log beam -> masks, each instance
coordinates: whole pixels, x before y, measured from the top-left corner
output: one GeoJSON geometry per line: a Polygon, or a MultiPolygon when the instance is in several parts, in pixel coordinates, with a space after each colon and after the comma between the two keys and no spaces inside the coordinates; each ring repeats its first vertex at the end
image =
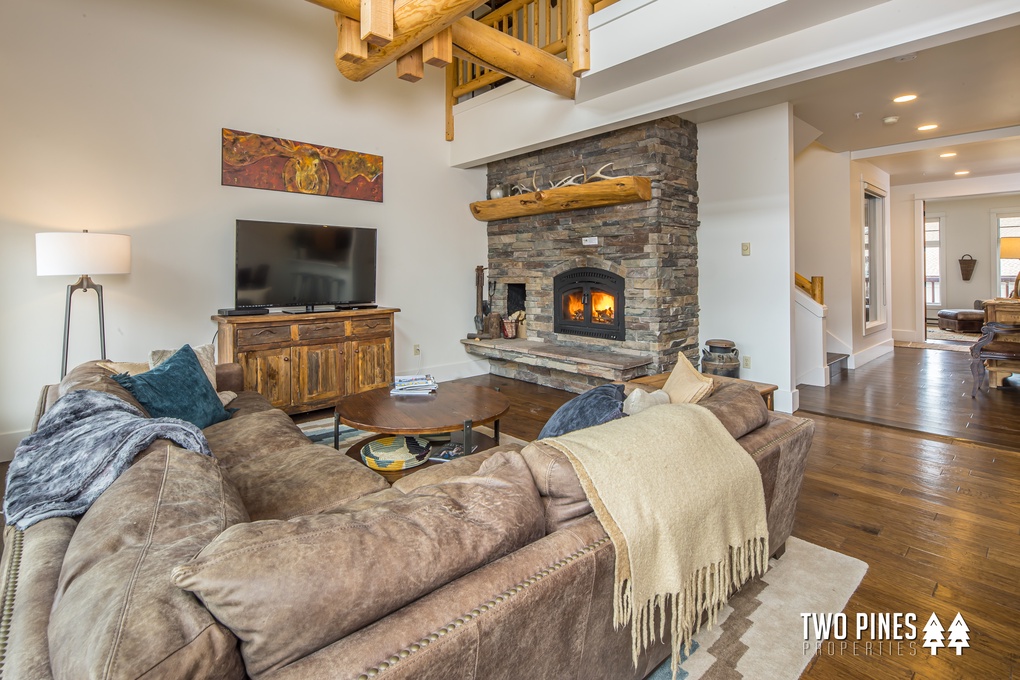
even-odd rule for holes
{"type": "Polygon", "coordinates": [[[556,188],[525,194],[471,203],[469,207],[473,216],[478,220],[489,222],[516,217],[646,201],[651,199],[651,182],[648,177],[626,176],[606,180],[556,188]]]}
{"type": "Polygon", "coordinates": [[[368,58],[368,43],[361,39],[360,22],[339,13],[335,13],[335,20],[338,32],[338,45],[335,57],[336,62],[342,61],[357,62],[368,58]]]}
{"type": "Polygon", "coordinates": [[[472,19],[462,19],[453,24],[453,41],[455,45],[488,67],[572,100],[575,95],[576,81],[568,63],[540,49],[472,19]]]}
{"type": "MultiPolygon", "coordinates": [[[[389,64],[422,44],[483,4],[486,0],[397,0],[393,10],[394,35],[391,43],[370,52],[368,58],[356,64],[341,60],[336,66],[342,75],[352,81],[362,81],[389,64]]],[[[360,18],[361,0],[307,0],[312,3],[356,19],[360,18]]]]}
{"type": "Polygon", "coordinates": [[[422,46],[419,46],[406,54],[398,58],[396,62],[397,76],[401,79],[412,83],[421,80],[424,76],[424,67],[422,46]]]}
{"type": "Polygon", "coordinates": [[[387,45],[394,39],[394,7],[393,0],[361,0],[360,22],[361,26],[361,39],[380,47],[387,45]]]}
{"type": "Polygon", "coordinates": [[[445,67],[451,64],[453,59],[452,28],[448,28],[438,33],[423,44],[423,58],[424,62],[432,66],[439,67],[445,67]]]}

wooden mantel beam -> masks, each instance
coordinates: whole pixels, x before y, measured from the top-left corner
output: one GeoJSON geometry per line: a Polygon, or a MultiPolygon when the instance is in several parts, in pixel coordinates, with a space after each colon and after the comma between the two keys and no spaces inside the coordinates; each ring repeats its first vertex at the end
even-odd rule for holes
{"type": "MultiPolygon", "coordinates": [[[[340,59],[336,61],[337,68],[343,76],[353,81],[362,81],[392,62],[409,53],[483,4],[486,0],[397,0],[393,12],[393,37],[391,42],[375,50],[370,50],[368,58],[355,63],[340,59]]],[[[307,0],[313,3],[357,20],[361,18],[361,0],[307,0]]]]}
{"type": "Polygon", "coordinates": [[[453,23],[453,40],[456,51],[465,53],[468,59],[569,99],[573,99],[575,95],[576,81],[569,64],[545,51],[472,19],[466,18],[453,23]]]}

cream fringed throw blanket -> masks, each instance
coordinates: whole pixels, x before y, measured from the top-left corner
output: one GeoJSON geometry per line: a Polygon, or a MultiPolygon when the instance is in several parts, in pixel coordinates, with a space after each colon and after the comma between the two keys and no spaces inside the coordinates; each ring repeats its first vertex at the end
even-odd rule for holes
{"type": "Polygon", "coordinates": [[[636,415],[542,441],[567,455],[597,516],[613,542],[616,552],[614,610],[614,626],[632,625],[634,662],[651,643],[664,636],[665,616],[660,614],[658,632],[654,624],[657,610],[671,609],[672,667],[675,678],[681,646],[688,645],[705,612],[710,627],[731,593],[751,577],[764,573],[767,564],[768,538],[763,489],[757,465],[710,411],[694,404],[670,404],[653,407],[636,415]]]}

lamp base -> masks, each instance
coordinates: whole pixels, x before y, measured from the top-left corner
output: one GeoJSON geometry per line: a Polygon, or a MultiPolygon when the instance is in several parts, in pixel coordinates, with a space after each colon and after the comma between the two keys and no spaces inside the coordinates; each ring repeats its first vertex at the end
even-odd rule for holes
{"type": "Polygon", "coordinates": [[[82,275],[74,284],[68,285],[66,298],[61,370],[60,376],[61,380],[66,376],[68,359],[69,330],[72,296],[75,291],[80,290],[86,292],[91,288],[96,290],[98,297],[99,331],[100,337],[101,359],[106,360],[105,331],[103,300],[103,290],[101,285],[93,282],[88,275],[82,275]]]}
{"type": "Polygon", "coordinates": [[[1014,281],[1014,288],[1012,293],[1009,297],[1009,299],[1020,299],[1020,273],[1018,273],[1014,281]]]}

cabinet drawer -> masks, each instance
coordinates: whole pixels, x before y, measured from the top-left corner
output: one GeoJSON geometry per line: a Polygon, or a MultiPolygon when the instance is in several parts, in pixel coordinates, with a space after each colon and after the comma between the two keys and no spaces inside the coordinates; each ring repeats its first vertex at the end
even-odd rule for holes
{"type": "Polygon", "coordinates": [[[392,318],[388,316],[382,317],[372,317],[352,320],[352,332],[354,336],[367,336],[392,332],[392,318]]]}
{"type": "Polygon", "coordinates": [[[341,338],[345,336],[345,324],[342,322],[322,322],[320,323],[302,323],[297,326],[297,336],[300,341],[309,340],[324,339],[341,338]]]}
{"type": "Polygon", "coordinates": [[[275,325],[273,326],[251,327],[239,328],[237,332],[237,344],[239,349],[250,347],[291,341],[291,329],[289,325],[275,325]]]}

